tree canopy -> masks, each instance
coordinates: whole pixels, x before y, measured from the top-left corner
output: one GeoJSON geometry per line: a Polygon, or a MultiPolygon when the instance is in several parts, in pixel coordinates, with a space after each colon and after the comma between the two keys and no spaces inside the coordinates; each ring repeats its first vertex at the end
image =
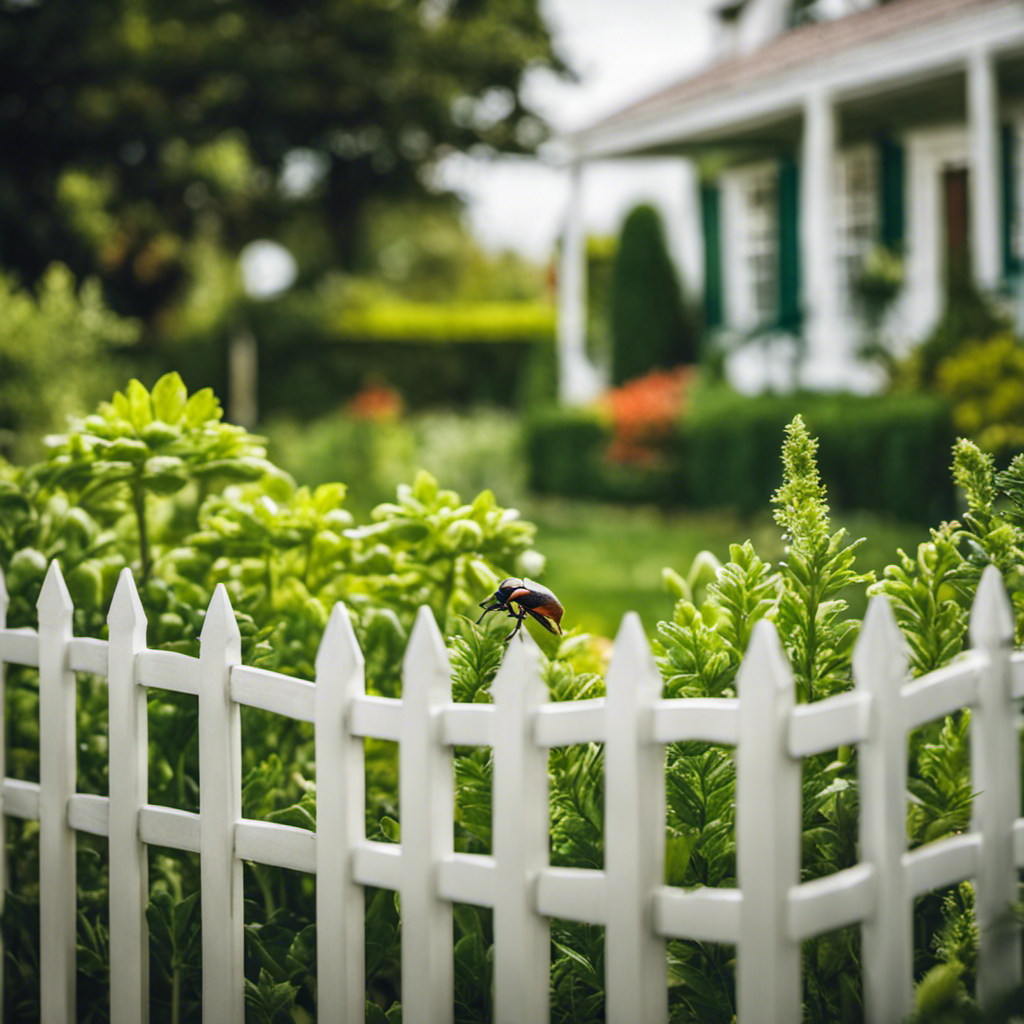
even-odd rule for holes
{"type": "Polygon", "coordinates": [[[0,127],[8,156],[0,168],[0,263],[32,282],[54,258],[67,262],[77,274],[99,273],[118,308],[148,317],[162,308],[186,276],[185,249],[198,236],[213,237],[230,251],[263,234],[287,232],[302,241],[305,266],[351,265],[357,252],[361,212],[371,198],[423,194],[436,161],[454,150],[530,151],[544,138],[545,125],[523,99],[524,76],[533,67],[565,72],[535,0],[75,0],[0,0],[0,127]]]}

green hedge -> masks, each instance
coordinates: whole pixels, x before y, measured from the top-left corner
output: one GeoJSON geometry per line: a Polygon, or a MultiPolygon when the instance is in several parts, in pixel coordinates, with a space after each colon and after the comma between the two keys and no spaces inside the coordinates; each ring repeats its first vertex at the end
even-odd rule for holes
{"type": "Polygon", "coordinates": [[[549,325],[530,304],[518,311],[503,304],[486,316],[481,308],[419,308],[406,304],[396,309],[392,318],[384,311],[364,323],[367,335],[337,334],[337,328],[281,302],[257,311],[254,326],[260,345],[260,407],[263,417],[277,414],[312,419],[334,411],[369,382],[384,383],[398,390],[410,410],[442,406],[460,408],[483,404],[515,408],[530,388],[535,362],[546,362],[554,341],[549,325]],[[395,333],[377,333],[389,325],[395,333]]]}
{"type": "Polygon", "coordinates": [[[782,441],[784,427],[799,412],[819,442],[819,464],[832,506],[885,512],[907,521],[935,522],[954,513],[954,492],[949,470],[954,434],[947,405],[931,396],[911,394],[864,397],[841,394],[803,394],[749,398],[724,391],[699,394],[684,423],[684,472],[689,503],[696,507],[732,506],[747,514],[762,508],[781,480],[781,468],[775,455],[782,441]]]}
{"type": "Polygon", "coordinates": [[[664,465],[656,470],[615,465],[606,460],[605,454],[612,432],[604,418],[592,410],[545,409],[530,416],[526,422],[525,441],[528,463],[528,484],[534,493],[627,502],[679,503],[684,483],[678,443],[667,453],[664,465]]]}
{"type": "Polygon", "coordinates": [[[954,514],[954,493],[949,471],[954,436],[947,405],[926,395],[897,395],[872,397],[812,394],[748,397],[717,390],[698,393],[659,471],[614,467],[603,458],[612,431],[594,411],[548,411],[530,418],[526,426],[530,487],[538,493],[623,501],[647,501],[700,508],[731,507],[747,515],[763,509],[782,478],[777,454],[785,426],[799,412],[820,441],[819,462],[833,507],[873,510],[916,522],[935,522],[954,514]]]}

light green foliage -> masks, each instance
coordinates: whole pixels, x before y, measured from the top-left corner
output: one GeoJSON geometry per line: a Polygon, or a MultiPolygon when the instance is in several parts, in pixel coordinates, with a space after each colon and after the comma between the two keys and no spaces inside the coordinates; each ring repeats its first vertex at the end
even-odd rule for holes
{"type": "Polygon", "coordinates": [[[936,734],[935,727],[926,728],[912,744],[915,770],[909,779],[908,834],[911,846],[917,846],[951,834],[964,831],[969,825],[973,792],[971,787],[969,738],[970,712],[965,711],[945,718],[936,734]]]}
{"type": "Polygon", "coordinates": [[[845,529],[829,535],[828,508],[816,464],[817,443],[810,435],[798,415],[787,429],[783,450],[784,482],[773,498],[776,522],[786,531],[789,543],[785,562],[781,564],[784,586],[779,603],[777,622],[793,667],[799,696],[808,701],[845,689],[849,679],[849,660],[858,630],[857,622],[842,618],[848,604],[837,595],[847,586],[871,581],[874,575],[853,572],[854,556],[863,539],[844,545],[845,529]]]}
{"type": "Polygon", "coordinates": [[[95,280],[85,281],[78,290],[69,269],[54,263],[36,285],[35,293],[19,287],[13,279],[0,275],[0,451],[22,458],[35,453],[32,439],[44,433],[63,428],[66,417],[93,404],[112,384],[113,374],[109,367],[110,350],[134,342],[138,332],[137,324],[114,315],[104,304],[99,285],[95,280]]]}

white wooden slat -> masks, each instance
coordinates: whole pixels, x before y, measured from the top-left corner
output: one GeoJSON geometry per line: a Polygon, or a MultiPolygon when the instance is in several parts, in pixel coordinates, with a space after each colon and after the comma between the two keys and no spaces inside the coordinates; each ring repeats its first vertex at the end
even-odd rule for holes
{"type": "Polygon", "coordinates": [[[605,698],[550,703],[537,709],[534,721],[534,741],[539,747],[548,748],[604,741],[606,719],[605,698]]]}
{"type": "Polygon", "coordinates": [[[200,660],[177,652],[154,650],[144,650],[137,655],[136,680],[139,685],[149,688],[157,688],[195,695],[199,694],[200,668],[200,660]]]}
{"type": "Polygon", "coordinates": [[[365,694],[364,661],[344,605],[334,605],[317,654],[314,716],[317,778],[316,889],[317,911],[317,1016],[321,1024],[362,1024],[365,1018],[364,891],[356,878],[353,849],[365,842],[365,773],[363,740],[353,735],[345,718],[356,699],[365,694]]]}
{"type": "Polygon", "coordinates": [[[137,654],[145,649],[147,621],[130,570],[122,569],[108,615],[109,644],[103,644],[104,662],[108,662],[109,754],[109,852],[110,878],[118,880],[109,887],[111,979],[111,1019],[114,1024],[130,1024],[149,1020],[149,940],[146,910],[149,899],[148,855],[139,835],[138,812],[148,801],[148,731],[146,690],[137,684],[135,672],[137,654]]]}
{"type": "Polygon", "coordinates": [[[2,790],[3,808],[3,813],[8,816],[28,820],[38,820],[40,815],[39,808],[40,800],[38,783],[12,779],[4,779],[2,790]]]}
{"type": "Polygon", "coordinates": [[[201,847],[200,836],[200,816],[193,812],[151,804],[147,804],[139,811],[139,835],[144,843],[200,854],[201,847]]]}
{"type": "MultiPolygon", "coordinates": [[[[6,815],[11,813],[7,801],[6,785],[1,785],[0,790],[0,915],[4,908],[7,883],[6,837],[6,815]]],[[[6,727],[5,666],[3,658],[2,642],[0,642],[0,780],[6,780],[6,727]]],[[[0,638],[6,631],[6,618],[9,605],[9,597],[2,568],[0,568],[0,638]]],[[[0,968],[0,1007],[4,1005],[3,994],[3,970],[0,968]]],[[[0,965],[5,962],[2,934],[0,936],[0,965]]]]}
{"type": "Polygon", "coordinates": [[[438,892],[440,897],[451,902],[465,903],[483,907],[492,907],[494,902],[494,882],[496,867],[494,859],[489,856],[454,853],[440,862],[438,866],[438,892]]]}
{"type": "Polygon", "coordinates": [[[396,742],[400,739],[402,728],[402,703],[398,699],[361,695],[352,699],[349,711],[349,731],[353,736],[374,738],[396,742]]]}
{"type": "Polygon", "coordinates": [[[91,794],[75,794],[70,797],[68,804],[68,820],[70,827],[76,831],[101,836],[109,836],[109,797],[91,794]]]}
{"type": "Polygon", "coordinates": [[[1011,690],[1010,659],[1015,629],[1014,614],[998,568],[990,564],[984,571],[972,606],[969,631],[972,647],[984,657],[977,704],[971,715],[972,805],[972,831],[982,834],[975,881],[975,914],[978,930],[977,998],[982,1005],[994,1002],[1022,981],[1022,929],[1014,914],[1007,912],[1018,897],[1019,886],[1017,868],[1013,853],[1013,831],[1021,806],[1020,753],[1014,699],[1011,690]]]}
{"type": "Polygon", "coordinates": [[[37,631],[26,628],[0,629],[0,662],[4,662],[31,667],[39,667],[39,641],[37,631]]]}
{"type": "Polygon", "coordinates": [[[549,821],[547,750],[535,746],[533,719],[538,709],[548,701],[548,690],[539,674],[539,652],[531,637],[521,635],[523,639],[510,644],[491,689],[497,711],[494,726],[492,803],[496,811],[493,817],[492,852],[496,865],[493,919],[494,941],[494,1019],[499,1022],[528,1021],[532,1024],[545,1024],[549,1020],[550,930],[548,919],[536,913],[531,880],[548,867],[549,821]]]}
{"type": "Polygon", "coordinates": [[[402,850],[399,845],[369,840],[365,840],[352,850],[352,879],[360,885],[383,888],[393,891],[398,891],[401,884],[401,872],[402,850]]]}
{"type": "Polygon", "coordinates": [[[903,728],[908,732],[952,712],[975,704],[978,699],[980,676],[983,662],[974,652],[970,652],[954,663],[904,685],[902,689],[903,707],[903,728]]]}
{"type": "Polygon", "coordinates": [[[536,876],[534,900],[536,911],[540,915],[593,924],[606,924],[608,917],[609,887],[606,873],[600,870],[559,867],[546,867],[536,876]]]}
{"type": "Polygon", "coordinates": [[[236,703],[257,708],[297,720],[314,722],[316,686],[312,683],[262,669],[239,665],[232,668],[230,685],[232,698],[236,703]]]}
{"type": "Polygon", "coordinates": [[[689,698],[684,700],[660,700],[655,703],[652,713],[651,733],[654,740],[660,743],[699,741],[725,745],[736,745],[739,738],[739,701],[731,698],[689,698]]]}
{"type": "Polygon", "coordinates": [[[982,844],[982,837],[973,832],[940,839],[903,854],[902,863],[906,873],[908,894],[913,898],[974,876],[977,870],[982,844]]]}
{"type": "Polygon", "coordinates": [[[1024,651],[1020,652],[1014,652],[1011,656],[1011,691],[1014,699],[1020,699],[1024,698],[1024,651]]]}
{"type": "Polygon", "coordinates": [[[402,1013],[405,1024],[445,1024],[453,1019],[454,1000],[453,915],[451,905],[438,896],[434,865],[453,853],[454,807],[454,774],[452,750],[439,742],[439,719],[442,709],[451,702],[451,670],[441,634],[428,606],[420,607],[403,661],[402,674],[402,725],[399,750],[399,813],[401,824],[401,927],[402,1013]]]}
{"type": "Polygon", "coordinates": [[[490,704],[450,704],[442,710],[440,722],[440,742],[447,746],[491,746],[494,714],[494,706],[490,704]]]}
{"type": "Polygon", "coordinates": [[[225,587],[218,583],[206,615],[200,639],[199,734],[201,883],[203,1020],[208,1023],[244,1020],[243,930],[244,926],[242,862],[234,856],[234,825],[241,817],[241,758],[240,707],[230,699],[230,670],[240,662],[240,636],[225,587]]]}
{"type": "Polygon", "coordinates": [[[773,624],[763,620],[756,623],[737,679],[740,735],[737,749],[736,814],[737,880],[743,896],[740,912],[741,936],[737,951],[736,988],[738,1020],[763,1024],[799,1024],[802,1012],[801,948],[786,932],[787,892],[799,882],[801,829],[801,763],[787,754],[788,721],[796,699],[792,675],[773,624]]]}
{"type": "Polygon", "coordinates": [[[793,941],[799,941],[863,921],[872,911],[877,899],[877,871],[873,865],[862,863],[823,878],[804,883],[791,889],[788,895],[788,931],[793,941]]]}
{"type": "Polygon", "coordinates": [[[235,857],[241,860],[315,874],[317,853],[317,837],[314,832],[298,827],[251,819],[242,819],[236,823],[234,833],[235,857]]]}
{"type": "Polygon", "coordinates": [[[72,671],[89,673],[106,677],[108,669],[108,641],[92,638],[73,638],[69,646],[69,658],[72,671]]]}
{"type": "Polygon", "coordinates": [[[867,690],[849,693],[839,694],[811,704],[797,705],[790,719],[788,746],[790,754],[796,757],[805,757],[861,742],[868,738],[870,725],[871,695],[867,690]]]}
{"type": "Polygon", "coordinates": [[[733,888],[702,888],[688,890],[663,885],[655,891],[653,901],[653,928],[663,938],[681,938],[702,941],[736,944],[740,942],[740,917],[743,898],[741,890],[733,888]]]}
{"type": "Polygon", "coordinates": [[[604,834],[606,886],[605,955],[606,1019],[612,1024],[664,1024],[668,1019],[667,943],[650,928],[650,899],[665,877],[665,748],[645,735],[653,707],[662,694],[662,681],[638,615],[632,611],[622,619],[607,677],[604,765],[605,825],[604,834]]]}
{"type": "Polygon", "coordinates": [[[871,601],[852,657],[856,692],[871,695],[871,726],[858,752],[861,859],[875,868],[877,881],[876,901],[868,907],[862,931],[863,986],[866,1024],[883,1024],[906,1017],[913,1009],[913,974],[912,893],[902,864],[906,845],[906,718],[903,712],[906,690],[899,690],[908,670],[905,646],[887,598],[876,595],[871,601]]]}
{"type": "Polygon", "coordinates": [[[56,560],[49,567],[38,601],[39,632],[40,818],[39,864],[40,900],[40,974],[47,982],[41,986],[41,1019],[55,1024],[74,1021],[76,1011],[76,837],[68,821],[67,806],[76,786],[76,680],[69,667],[68,647],[72,634],[73,605],[56,560]]]}
{"type": "Polygon", "coordinates": [[[1014,859],[1019,869],[1024,867],[1024,818],[1019,818],[1014,822],[1013,831],[1013,839],[1014,859]]]}

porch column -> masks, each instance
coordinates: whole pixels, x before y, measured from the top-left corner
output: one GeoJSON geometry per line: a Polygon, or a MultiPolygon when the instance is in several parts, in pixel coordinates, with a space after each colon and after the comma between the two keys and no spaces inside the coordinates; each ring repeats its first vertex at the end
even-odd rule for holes
{"type": "Polygon", "coordinates": [[[1001,242],[1002,200],[1000,170],[1000,135],[999,96],[995,61],[991,53],[979,49],[970,58],[967,70],[968,116],[969,121],[971,173],[970,217],[973,272],[979,288],[995,290],[1001,283],[1001,242]]]}
{"type": "Polygon", "coordinates": [[[582,196],[582,163],[576,162],[570,166],[570,187],[557,282],[558,296],[557,340],[559,399],[565,405],[582,405],[596,398],[602,389],[600,376],[588,360],[585,349],[587,300],[586,281],[586,240],[582,196]]]}
{"type": "Polygon", "coordinates": [[[835,210],[837,120],[833,99],[825,90],[815,90],[805,99],[800,182],[801,205],[800,218],[802,306],[804,317],[804,334],[807,346],[806,360],[803,370],[804,383],[820,387],[834,387],[843,383],[844,372],[850,361],[840,315],[840,286],[835,243],[836,219],[835,210]]]}

